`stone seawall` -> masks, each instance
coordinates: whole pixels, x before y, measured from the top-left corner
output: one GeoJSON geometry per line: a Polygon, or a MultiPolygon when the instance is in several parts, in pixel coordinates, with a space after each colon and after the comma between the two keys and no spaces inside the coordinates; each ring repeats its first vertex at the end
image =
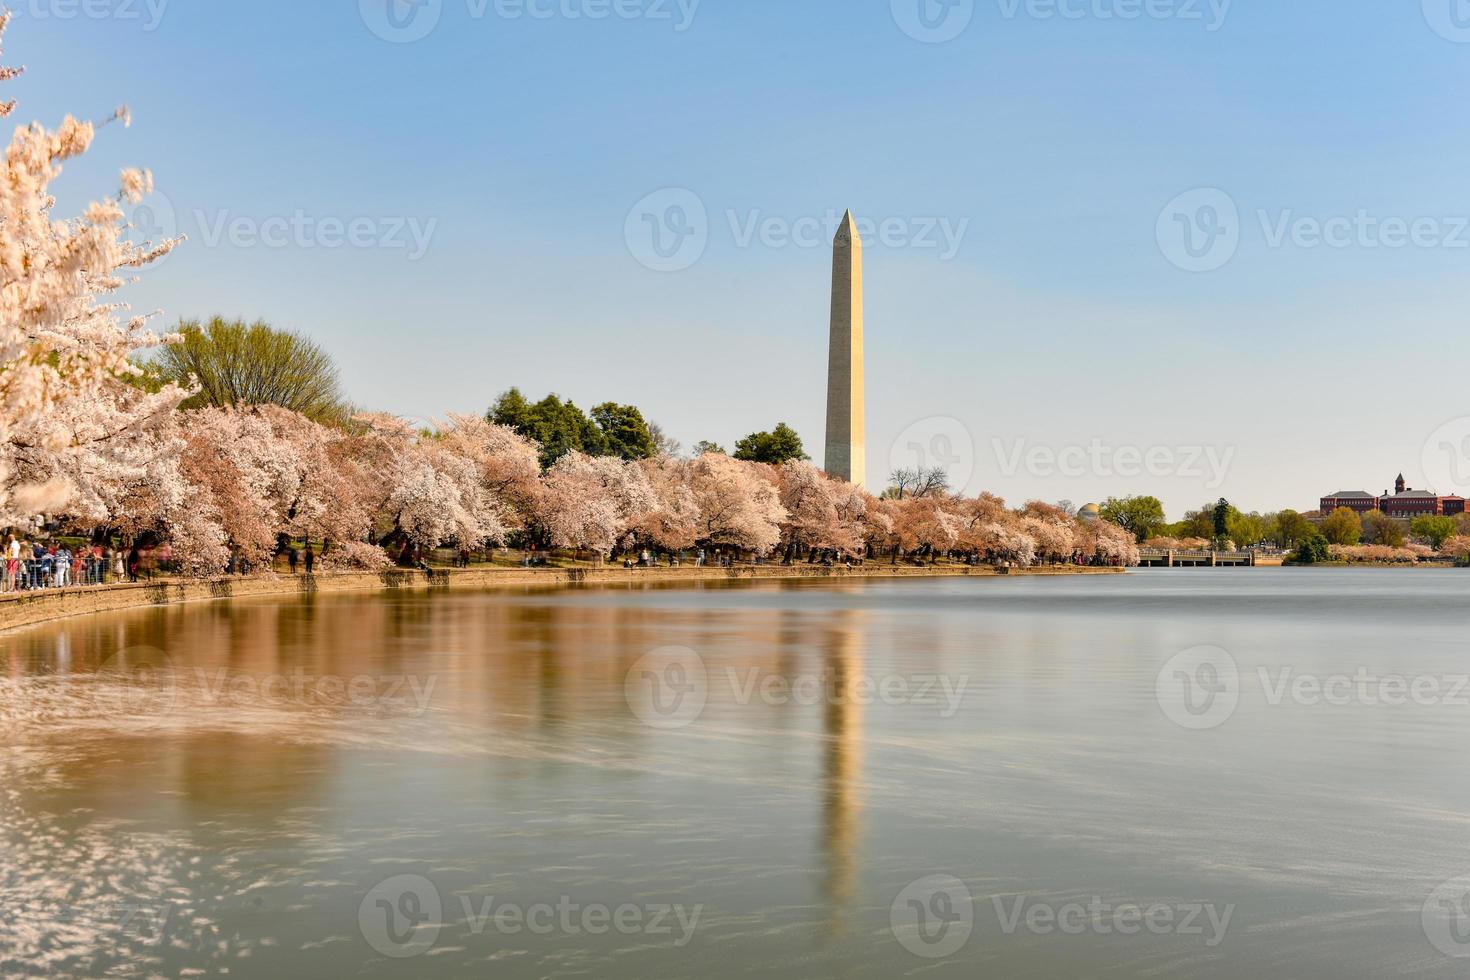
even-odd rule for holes
{"type": "Polygon", "coordinates": [[[1003,575],[1043,576],[1122,573],[1125,569],[1052,566],[1015,570],[963,566],[928,568],[873,565],[849,569],[807,565],[625,569],[620,567],[521,569],[436,569],[429,572],[397,569],[378,572],[341,572],[302,576],[229,577],[214,579],[163,579],[147,582],[27,592],[0,595],[0,632],[72,616],[157,605],[244,597],[375,590],[460,591],[533,586],[555,588],[576,585],[635,585],[645,583],[683,583],[801,579],[988,577],[1003,575]]]}

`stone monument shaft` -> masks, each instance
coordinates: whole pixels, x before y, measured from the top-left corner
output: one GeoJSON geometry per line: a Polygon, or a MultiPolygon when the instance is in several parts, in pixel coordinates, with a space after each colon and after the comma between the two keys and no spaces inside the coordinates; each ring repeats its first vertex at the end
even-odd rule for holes
{"type": "Polygon", "coordinates": [[[850,211],[845,214],[834,241],[825,470],[831,476],[863,485],[866,473],[864,389],[862,243],[850,211]]]}

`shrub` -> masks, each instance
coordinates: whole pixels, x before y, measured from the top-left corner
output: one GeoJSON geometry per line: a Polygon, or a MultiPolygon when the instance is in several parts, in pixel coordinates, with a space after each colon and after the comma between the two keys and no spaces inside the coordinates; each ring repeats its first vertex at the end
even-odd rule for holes
{"type": "Polygon", "coordinates": [[[1294,556],[1296,562],[1303,564],[1312,564],[1329,560],[1333,557],[1327,539],[1319,534],[1313,534],[1302,542],[1294,556]]]}

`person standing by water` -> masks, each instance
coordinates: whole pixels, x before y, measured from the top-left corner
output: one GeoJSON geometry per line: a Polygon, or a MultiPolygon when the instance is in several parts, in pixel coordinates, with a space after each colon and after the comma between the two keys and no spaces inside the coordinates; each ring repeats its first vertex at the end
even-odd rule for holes
{"type": "Polygon", "coordinates": [[[315,556],[311,542],[308,539],[304,555],[305,572],[308,577],[314,575],[314,568],[315,556]]]}
{"type": "Polygon", "coordinates": [[[20,541],[12,534],[8,536],[4,554],[5,566],[5,591],[15,591],[18,586],[19,565],[21,549],[20,541]]]}
{"type": "Polygon", "coordinates": [[[286,555],[290,574],[294,576],[297,574],[299,555],[298,550],[293,546],[288,547],[286,555]]]}
{"type": "Polygon", "coordinates": [[[55,551],[53,557],[53,574],[55,587],[64,588],[70,584],[70,574],[72,563],[72,554],[66,545],[62,544],[55,551]]]}

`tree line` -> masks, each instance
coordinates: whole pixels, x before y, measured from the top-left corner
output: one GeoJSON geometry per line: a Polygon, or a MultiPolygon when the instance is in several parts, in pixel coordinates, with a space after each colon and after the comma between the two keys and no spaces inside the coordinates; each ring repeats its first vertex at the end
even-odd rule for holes
{"type": "MultiPolygon", "coordinates": [[[[564,454],[574,451],[595,457],[609,456],[629,461],[654,458],[659,455],[678,456],[682,449],[678,442],[666,434],[658,424],[648,421],[637,406],[603,402],[585,414],[578,406],[552,392],[537,402],[531,402],[514,386],[498,397],[486,415],[488,420],[511,429],[540,446],[539,455],[543,467],[553,466],[564,454]]],[[[783,421],[769,431],[752,433],[737,442],[733,458],[741,461],[779,465],[789,461],[809,459],[796,432],[783,421]]],[[[701,441],[695,445],[694,455],[727,454],[725,449],[712,441],[701,441]]]]}
{"type": "Polygon", "coordinates": [[[1155,547],[1230,548],[1268,544],[1295,553],[1297,559],[1307,563],[1334,560],[1414,560],[1436,554],[1462,559],[1470,558],[1470,513],[1452,516],[1426,515],[1403,521],[1376,510],[1360,514],[1349,508],[1339,508],[1324,516],[1310,517],[1289,509],[1265,514],[1244,512],[1223,498],[1190,511],[1179,522],[1168,523],[1162,503],[1152,496],[1130,496],[1110,499],[1099,508],[1103,517],[1134,533],[1137,542],[1155,547]]]}
{"type": "Polygon", "coordinates": [[[453,415],[428,426],[358,409],[343,398],[333,360],[303,335],[218,319],[183,323],[161,347],[136,359],[126,381],[140,399],[171,391],[176,402],[120,441],[62,454],[20,454],[25,477],[65,481],[69,493],[49,514],[55,524],[96,537],[167,543],[183,571],[200,576],[266,565],[294,539],[322,540],[322,567],[372,569],[394,561],[411,566],[439,546],[467,550],[510,545],[538,550],[564,549],[606,560],[632,550],[675,552],[698,548],[808,562],[876,558],[931,562],[947,556],[1025,566],[1044,561],[1131,564],[1138,558],[1129,535],[1111,524],[1084,525],[1064,509],[1036,501],[1014,511],[990,494],[970,499],[951,493],[943,471],[898,472],[882,499],[822,473],[809,461],[797,432],[784,423],[738,440],[734,454],[704,442],[688,457],[634,406],[605,401],[586,411],[553,393],[533,402],[511,387],[481,416],[453,415]],[[98,465],[124,445],[132,466],[98,465]]]}

